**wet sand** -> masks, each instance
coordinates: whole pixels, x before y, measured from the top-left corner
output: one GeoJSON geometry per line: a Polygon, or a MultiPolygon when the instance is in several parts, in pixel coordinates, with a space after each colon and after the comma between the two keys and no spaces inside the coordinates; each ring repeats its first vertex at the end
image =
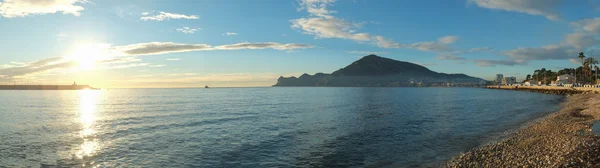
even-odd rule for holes
{"type": "Polygon", "coordinates": [[[578,95],[569,96],[562,105],[562,109],[558,112],[549,115],[535,123],[514,133],[507,138],[501,141],[474,149],[455,157],[446,163],[445,167],[600,167],[600,136],[592,134],[592,126],[595,120],[600,120],[600,95],[594,94],[576,94],[578,95]]]}

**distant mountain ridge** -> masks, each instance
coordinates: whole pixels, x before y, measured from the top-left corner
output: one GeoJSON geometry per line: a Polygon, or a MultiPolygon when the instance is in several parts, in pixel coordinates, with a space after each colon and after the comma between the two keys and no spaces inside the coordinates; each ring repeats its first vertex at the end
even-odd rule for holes
{"type": "Polygon", "coordinates": [[[407,86],[438,85],[451,83],[462,84],[480,84],[487,81],[482,79],[462,74],[449,74],[432,71],[425,67],[420,65],[408,62],[400,61],[382,57],[375,55],[367,55],[347,66],[336,71],[330,74],[318,73],[314,75],[304,74],[297,78],[293,77],[286,78],[281,76],[275,86],[407,86]]]}

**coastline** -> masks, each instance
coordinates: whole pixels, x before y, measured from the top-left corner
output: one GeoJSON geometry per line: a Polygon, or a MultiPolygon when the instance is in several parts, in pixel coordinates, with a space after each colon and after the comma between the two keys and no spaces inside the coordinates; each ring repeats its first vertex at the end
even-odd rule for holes
{"type": "Polygon", "coordinates": [[[445,164],[445,167],[560,167],[587,167],[600,166],[600,136],[593,134],[591,129],[594,122],[600,119],[600,95],[592,94],[575,94],[566,98],[558,112],[552,113],[522,128],[517,130],[502,140],[470,150],[454,157],[445,164]]]}
{"type": "Polygon", "coordinates": [[[483,88],[491,89],[512,90],[520,91],[533,92],[551,94],[563,95],[584,94],[592,93],[599,94],[600,92],[600,88],[588,87],[569,87],[547,86],[486,86],[483,88]]]}

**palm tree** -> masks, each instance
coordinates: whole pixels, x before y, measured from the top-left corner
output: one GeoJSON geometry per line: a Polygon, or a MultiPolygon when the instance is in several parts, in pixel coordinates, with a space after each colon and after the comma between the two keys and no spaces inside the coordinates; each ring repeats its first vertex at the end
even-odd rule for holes
{"type": "MultiPolygon", "coordinates": [[[[590,61],[590,65],[591,63],[590,68],[590,76],[594,75],[592,74],[594,73],[591,73],[592,68],[596,66],[597,63],[598,65],[598,60],[592,57],[589,58],[591,58],[590,61]]],[[[594,80],[597,78],[593,78],[590,80],[594,79],[594,80]]]]}
{"type": "Polygon", "coordinates": [[[594,64],[594,70],[596,70],[596,76],[594,76],[595,81],[596,79],[596,84],[598,84],[598,66],[595,66],[594,64]]]}
{"type": "Polygon", "coordinates": [[[581,60],[582,66],[582,73],[581,77],[583,78],[583,72],[584,68],[583,70],[584,64],[584,60],[582,60],[586,57],[585,56],[583,52],[580,52],[578,58],[582,59],[581,60]]]}
{"type": "Polygon", "coordinates": [[[590,57],[586,59],[585,60],[585,64],[587,69],[588,67],[589,72],[588,72],[590,76],[590,83],[592,83],[592,80],[595,78],[592,78],[593,73],[592,72],[593,67],[597,64],[598,64],[598,60],[594,59],[596,58],[590,57]]]}

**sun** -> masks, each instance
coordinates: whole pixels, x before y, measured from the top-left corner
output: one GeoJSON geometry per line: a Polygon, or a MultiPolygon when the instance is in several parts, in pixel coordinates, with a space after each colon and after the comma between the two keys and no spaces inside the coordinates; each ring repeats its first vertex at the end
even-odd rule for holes
{"type": "Polygon", "coordinates": [[[80,70],[92,70],[96,68],[98,62],[108,56],[107,53],[106,49],[106,45],[100,44],[89,43],[87,44],[82,44],[75,46],[71,53],[67,56],[68,59],[75,62],[78,66],[80,70]]]}

